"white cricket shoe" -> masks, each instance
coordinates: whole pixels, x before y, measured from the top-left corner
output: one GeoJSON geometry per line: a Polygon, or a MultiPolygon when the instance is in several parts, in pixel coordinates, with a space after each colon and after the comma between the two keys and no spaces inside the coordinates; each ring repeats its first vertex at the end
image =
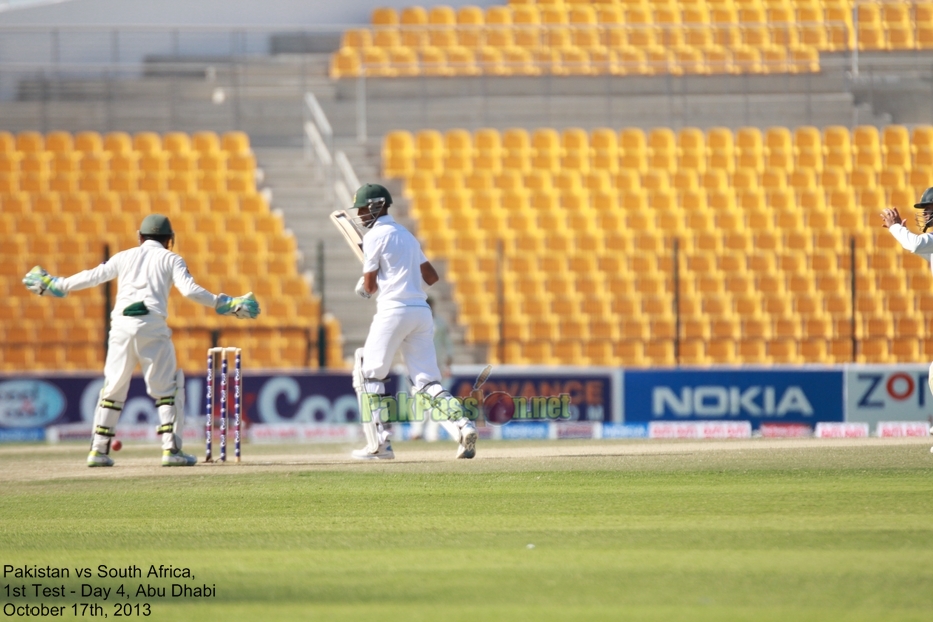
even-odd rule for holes
{"type": "Polygon", "coordinates": [[[374,453],[370,452],[365,449],[354,450],[351,455],[354,459],[363,460],[390,460],[394,459],[394,452],[391,446],[391,443],[387,441],[386,443],[380,445],[378,451],[374,453]]]}
{"type": "Polygon", "coordinates": [[[476,444],[478,435],[475,425],[472,421],[469,421],[460,428],[460,438],[459,445],[456,456],[457,459],[471,459],[475,457],[476,453],[476,444]]]}
{"type": "Polygon", "coordinates": [[[197,462],[197,458],[192,455],[186,454],[179,450],[179,451],[174,452],[170,450],[163,450],[162,461],[162,466],[166,467],[181,466],[194,466],[197,462]]]}
{"type": "Polygon", "coordinates": [[[91,450],[88,455],[87,462],[88,467],[110,467],[114,465],[114,461],[106,454],[101,453],[94,450],[91,450]]]}

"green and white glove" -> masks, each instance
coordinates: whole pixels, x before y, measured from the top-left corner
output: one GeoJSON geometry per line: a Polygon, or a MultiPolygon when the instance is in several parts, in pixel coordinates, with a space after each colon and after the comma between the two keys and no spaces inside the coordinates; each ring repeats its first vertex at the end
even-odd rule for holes
{"type": "Polygon", "coordinates": [[[261,312],[259,304],[252,292],[239,297],[231,297],[222,293],[218,297],[218,301],[215,309],[218,314],[223,315],[233,315],[240,319],[255,319],[261,312]]]}
{"type": "Polygon", "coordinates": [[[30,270],[25,276],[22,281],[28,290],[40,296],[48,294],[61,298],[65,296],[67,292],[64,291],[61,286],[63,279],[59,277],[53,277],[42,267],[37,265],[30,270]]]}

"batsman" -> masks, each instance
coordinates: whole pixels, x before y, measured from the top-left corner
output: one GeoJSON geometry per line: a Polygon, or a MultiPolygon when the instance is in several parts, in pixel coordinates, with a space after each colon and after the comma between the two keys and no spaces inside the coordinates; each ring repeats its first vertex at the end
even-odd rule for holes
{"type": "Polygon", "coordinates": [[[219,315],[232,315],[241,319],[254,319],[260,312],[260,306],[251,293],[238,297],[211,293],[196,283],[182,258],[173,251],[175,236],[169,219],[163,215],[152,214],[144,218],[138,231],[139,246],[118,253],[101,265],[66,278],[53,276],[37,265],[23,279],[24,285],[34,294],[64,297],[70,292],[89,288],[114,279],[118,279],[118,290],[113,310],[104,372],[105,380],[95,412],[91,447],[87,460],[88,467],[110,467],[115,463],[109,455],[111,442],[127,395],[132,374],[138,364],[141,368],[148,394],[155,402],[160,423],[157,430],[162,440],[162,466],[193,466],[197,458],[182,451],[185,387],[183,371],[178,369],[171,331],[166,323],[169,292],[173,284],[186,298],[215,309],[219,315]]]}
{"type": "Polygon", "coordinates": [[[356,223],[369,232],[363,238],[363,274],[356,287],[356,294],[367,299],[378,292],[377,307],[364,347],[356,350],[354,359],[353,384],[360,399],[362,425],[367,443],[365,448],[353,452],[353,458],[365,460],[393,459],[394,455],[385,424],[384,407],[369,408],[385,394],[385,382],[395,355],[399,350],[404,358],[411,384],[413,397],[427,401],[431,406],[425,414],[426,418],[440,413],[441,424],[458,443],[457,458],[470,459],[475,456],[477,433],[474,423],[467,418],[459,401],[443,388],[433,340],[434,321],[422,284],[433,285],[439,280],[438,274],[423,252],[416,238],[388,214],[393,199],[387,189],[377,184],[365,184],[356,191],[352,208],[357,210],[356,223]]]}

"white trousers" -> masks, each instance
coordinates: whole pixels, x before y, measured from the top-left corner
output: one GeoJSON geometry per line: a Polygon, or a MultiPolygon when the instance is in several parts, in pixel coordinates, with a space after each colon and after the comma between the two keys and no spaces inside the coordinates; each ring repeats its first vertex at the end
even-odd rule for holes
{"type": "Polygon", "coordinates": [[[99,398],[122,403],[126,401],[132,375],[138,364],[141,368],[148,393],[153,399],[174,396],[176,392],[176,354],[171,338],[172,334],[163,317],[153,315],[114,318],[112,322],[104,371],[105,382],[99,398]]]}
{"type": "Polygon", "coordinates": [[[389,374],[395,354],[400,351],[404,358],[408,373],[415,389],[420,390],[428,383],[441,381],[441,375],[437,363],[433,339],[434,324],[430,308],[426,307],[405,307],[378,311],[374,317],[364,346],[362,374],[365,379],[384,380],[389,374]]]}

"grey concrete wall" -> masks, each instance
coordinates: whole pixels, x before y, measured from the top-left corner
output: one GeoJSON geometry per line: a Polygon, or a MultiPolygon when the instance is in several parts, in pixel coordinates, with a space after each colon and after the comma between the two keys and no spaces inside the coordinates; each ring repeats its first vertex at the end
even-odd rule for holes
{"type": "MultiPolygon", "coordinates": [[[[355,24],[369,23],[372,10],[380,5],[399,9],[416,4],[410,0],[344,0],[337,2],[330,0],[216,0],[73,0],[65,3],[27,8],[0,14],[0,25],[26,24],[52,26],[97,25],[174,25],[197,26],[226,25],[252,26],[287,25],[312,28],[324,25],[355,24]]],[[[467,5],[486,6],[504,4],[503,0],[448,0],[442,3],[454,7],[467,5]]]]}

